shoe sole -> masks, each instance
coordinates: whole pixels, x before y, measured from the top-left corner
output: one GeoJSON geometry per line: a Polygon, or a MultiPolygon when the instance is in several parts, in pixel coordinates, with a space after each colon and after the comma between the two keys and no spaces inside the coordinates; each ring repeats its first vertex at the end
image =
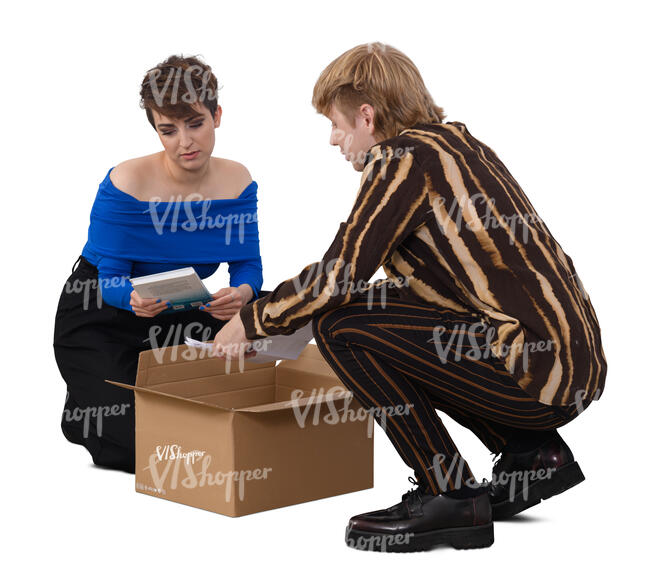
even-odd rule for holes
{"type": "Polygon", "coordinates": [[[571,488],[585,480],[584,476],[577,462],[574,461],[557,469],[549,479],[539,480],[529,485],[527,498],[524,498],[523,491],[516,493],[513,500],[504,501],[492,504],[492,517],[494,521],[505,520],[538,504],[543,500],[546,500],[571,488]]]}
{"type": "Polygon", "coordinates": [[[393,534],[385,533],[374,533],[351,529],[348,525],[346,532],[346,544],[351,548],[367,551],[398,552],[412,552],[429,550],[438,545],[450,545],[456,549],[468,549],[488,547],[492,545],[494,541],[493,523],[478,526],[441,529],[418,533],[410,532],[393,534]]]}

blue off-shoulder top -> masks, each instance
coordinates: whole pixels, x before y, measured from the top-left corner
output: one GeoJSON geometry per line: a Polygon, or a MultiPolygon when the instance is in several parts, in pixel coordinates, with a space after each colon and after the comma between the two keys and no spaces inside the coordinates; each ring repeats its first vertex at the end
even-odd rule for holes
{"type": "Polygon", "coordinates": [[[257,218],[257,183],[253,180],[237,198],[204,200],[199,196],[167,201],[142,201],[115,187],[110,178],[111,167],[100,185],[91,210],[87,241],[81,254],[98,269],[99,285],[103,299],[112,306],[131,311],[130,296],[133,289],[128,278],[193,266],[200,278],[204,279],[213,274],[222,262],[227,262],[230,278],[230,286],[235,287],[245,283],[251,286],[255,299],[260,292],[263,281],[257,218]]]}

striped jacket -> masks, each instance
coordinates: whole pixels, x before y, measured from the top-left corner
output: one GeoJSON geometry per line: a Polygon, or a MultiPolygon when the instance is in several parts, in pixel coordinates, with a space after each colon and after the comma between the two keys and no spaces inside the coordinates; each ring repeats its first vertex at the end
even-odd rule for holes
{"type": "Polygon", "coordinates": [[[562,250],[514,178],[491,149],[471,135],[462,122],[417,124],[369,149],[356,200],[347,221],[343,222],[322,260],[304,267],[300,274],[279,284],[271,293],[244,307],[240,313],[248,340],[293,332],[321,313],[352,300],[365,288],[389,284],[401,299],[436,306],[476,317],[485,325],[487,343],[526,393],[547,405],[564,405],[601,397],[607,369],[597,317],[569,256],[562,250]],[[381,265],[389,279],[367,284],[381,265]]]}

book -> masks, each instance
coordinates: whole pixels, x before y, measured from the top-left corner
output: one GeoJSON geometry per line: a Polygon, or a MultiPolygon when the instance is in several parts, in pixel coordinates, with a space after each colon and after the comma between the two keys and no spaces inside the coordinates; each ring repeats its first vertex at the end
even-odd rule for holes
{"type": "Polygon", "coordinates": [[[143,298],[151,298],[171,301],[171,307],[160,313],[170,313],[194,309],[210,301],[212,297],[193,267],[183,268],[129,279],[135,291],[143,298]]]}
{"type": "MultiPolygon", "coordinates": [[[[245,358],[246,361],[261,363],[287,359],[293,360],[297,359],[308,343],[313,338],[312,325],[311,320],[308,324],[300,328],[290,335],[275,335],[252,341],[253,348],[258,353],[254,356],[249,358],[245,358]]],[[[185,344],[187,345],[209,351],[212,347],[213,342],[204,342],[185,337],[185,344]]]]}

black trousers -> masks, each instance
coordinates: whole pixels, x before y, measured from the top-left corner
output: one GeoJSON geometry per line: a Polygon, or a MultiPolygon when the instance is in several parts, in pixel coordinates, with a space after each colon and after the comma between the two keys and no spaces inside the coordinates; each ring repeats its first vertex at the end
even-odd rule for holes
{"type": "Polygon", "coordinates": [[[95,464],[106,467],[134,472],[135,411],[133,391],[103,382],[107,379],[134,385],[136,377],[139,353],[146,350],[182,344],[186,335],[204,341],[211,340],[226,322],[219,320],[197,309],[171,314],[160,314],[153,318],[140,317],[129,311],[109,305],[102,300],[98,284],[97,268],[80,255],[67,280],[60,297],[56,314],[53,345],[58,368],[67,385],[67,393],[61,423],[63,434],[70,442],[84,446],[90,453],[95,464]]]}
{"type": "Polygon", "coordinates": [[[369,410],[384,429],[405,463],[414,470],[418,481],[428,485],[434,494],[458,489],[476,480],[436,412],[442,411],[475,434],[491,452],[498,454],[506,446],[528,441],[539,441],[578,415],[577,405],[558,407],[543,404],[525,393],[516,383],[505,366],[491,351],[485,339],[485,328],[475,317],[428,305],[421,305],[401,300],[395,296],[381,298],[376,294],[369,298],[367,293],[349,303],[323,313],[313,321],[314,336],[321,352],[341,380],[365,409],[369,410]]]}

